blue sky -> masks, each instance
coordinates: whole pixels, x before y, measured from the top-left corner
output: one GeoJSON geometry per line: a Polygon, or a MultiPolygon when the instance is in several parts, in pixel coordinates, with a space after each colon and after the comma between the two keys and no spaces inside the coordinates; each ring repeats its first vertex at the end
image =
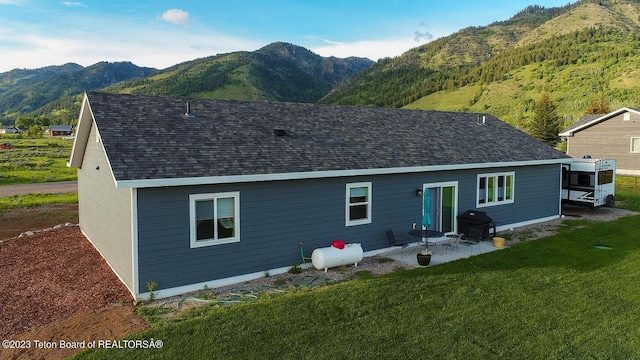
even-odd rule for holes
{"type": "Polygon", "coordinates": [[[85,66],[101,61],[130,61],[138,65],[162,69],[178,63],[198,58],[241,50],[252,51],[275,41],[284,41],[305,47],[320,55],[341,57],[356,56],[367,57],[373,60],[397,56],[410,49],[470,26],[484,26],[496,21],[506,20],[530,4],[551,7],[567,5],[568,0],[498,0],[494,1],[468,0],[417,1],[413,0],[325,0],[321,1],[247,0],[108,0],[0,0],[0,73],[16,68],[35,68],[72,62],[85,66]]]}

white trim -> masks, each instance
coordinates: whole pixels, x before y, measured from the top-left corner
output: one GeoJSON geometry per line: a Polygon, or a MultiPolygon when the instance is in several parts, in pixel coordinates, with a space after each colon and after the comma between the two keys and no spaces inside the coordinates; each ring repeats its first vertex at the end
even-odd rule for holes
{"type": "Polygon", "coordinates": [[[632,154],[636,154],[640,153],[640,137],[630,137],[630,153],[632,154]],[[634,140],[637,140],[638,144],[637,143],[638,151],[634,151],[634,140]]]}
{"type": "Polygon", "coordinates": [[[516,223],[501,225],[496,227],[496,231],[505,231],[512,230],[510,229],[534,224],[542,222],[545,222],[555,220],[561,217],[560,215],[556,215],[552,216],[530,220],[516,223]]]}
{"type": "MultiPolygon", "coordinates": [[[[454,187],[454,206],[453,213],[454,217],[453,226],[454,232],[447,232],[447,234],[453,233],[457,233],[457,221],[455,221],[455,214],[458,214],[458,204],[459,200],[458,196],[459,186],[458,187],[459,181],[445,181],[447,182],[428,183],[422,185],[423,195],[426,189],[436,188],[440,188],[440,196],[442,191],[442,188],[447,187],[454,187]]],[[[442,209],[439,209],[440,216],[442,216],[442,209]]],[[[443,205],[441,197],[439,206],[443,205]]],[[[437,228],[438,231],[441,231],[442,229],[437,228]]],[[[440,221],[442,219],[437,219],[440,221]]],[[[424,209],[421,210],[424,212],[424,209]]],[[[423,205],[420,206],[423,207],[423,205]]]]}
{"type": "Polygon", "coordinates": [[[490,173],[477,174],[476,191],[476,207],[478,208],[496,206],[514,203],[515,193],[515,171],[508,171],[510,172],[490,173]],[[494,178],[493,187],[494,201],[489,202],[488,198],[488,194],[485,194],[486,202],[480,204],[480,191],[479,187],[481,178],[487,178],[485,186],[486,186],[488,190],[488,178],[494,178]],[[498,200],[498,178],[503,175],[506,183],[503,185],[504,189],[505,198],[507,197],[506,180],[508,176],[512,176],[511,193],[511,199],[498,200]]]}
{"type": "Polygon", "coordinates": [[[131,192],[131,210],[132,250],[132,265],[133,283],[134,295],[137,295],[139,292],[139,276],[138,272],[139,268],[138,257],[138,227],[137,214],[138,210],[137,205],[137,189],[132,187],[131,192]]]}
{"type": "Polygon", "coordinates": [[[240,242],[240,213],[239,209],[240,203],[240,193],[237,191],[233,192],[212,193],[200,194],[189,194],[189,211],[190,241],[190,247],[195,248],[240,242]],[[233,198],[234,202],[234,225],[235,237],[219,239],[217,235],[217,228],[214,224],[214,238],[207,240],[196,240],[197,235],[196,220],[196,201],[211,200],[214,204],[214,223],[217,218],[217,209],[216,200],[222,198],[233,198]]]}
{"type": "Polygon", "coordinates": [[[571,137],[574,133],[579,131],[585,128],[596,124],[625,112],[632,112],[640,115],[639,111],[629,108],[624,107],[612,112],[596,118],[584,124],[570,130],[560,133],[559,136],[564,136],[571,137]]]}
{"type": "Polygon", "coordinates": [[[616,168],[616,175],[625,176],[640,176],[640,170],[632,169],[626,169],[616,168]]]}
{"type": "Polygon", "coordinates": [[[357,183],[347,183],[346,186],[345,211],[345,226],[353,226],[365,224],[370,224],[372,221],[372,182],[359,182],[357,183]],[[367,201],[364,203],[358,203],[361,205],[367,204],[367,217],[364,219],[350,220],[350,207],[354,205],[350,203],[350,190],[354,188],[361,188],[366,186],[367,190],[367,201]]]}
{"type": "MultiPolygon", "coordinates": [[[[164,298],[184,294],[190,292],[201,290],[206,286],[209,288],[215,288],[253,280],[265,277],[265,273],[267,272],[271,275],[281,274],[286,272],[292,267],[288,266],[279,268],[266,270],[262,272],[257,272],[220,279],[175,287],[156,291],[155,294],[156,298],[164,298]]],[[[149,292],[138,294],[138,298],[145,300],[149,298],[149,292]]]]}
{"type": "Polygon", "coordinates": [[[559,177],[559,181],[558,206],[558,214],[562,214],[563,202],[562,198],[563,188],[563,172],[564,166],[560,165],[559,177]]]}
{"type": "Polygon", "coordinates": [[[179,178],[155,179],[133,180],[124,180],[116,181],[116,188],[146,188],[172,186],[195,185],[204,185],[238,183],[289,180],[312,179],[339,177],[394,174],[446,171],[453,170],[482,169],[501,167],[513,167],[538,165],[559,164],[566,162],[569,158],[551,159],[544,160],[464,164],[427,166],[392,168],[341,170],[266,174],[219,176],[179,178]]]}
{"type": "Polygon", "coordinates": [[[105,261],[105,262],[110,268],[113,274],[115,274],[121,282],[130,293],[132,295],[133,299],[136,299],[137,293],[137,292],[131,289],[116,270],[115,270],[107,259],[90,238],[80,226],[80,228],[81,232],[84,236],[90,243],[93,247],[100,255],[105,261]]]}
{"type": "Polygon", "coordinates": [[[76,132],[69,161],[67,163],[67,167],[74,167],[79,168],[82,164],[88,141],[89,134],[91,129],[91,125],[94,121],[92,111],[85,92],[85,95],[81,107],[76,128],[76,132]]]}

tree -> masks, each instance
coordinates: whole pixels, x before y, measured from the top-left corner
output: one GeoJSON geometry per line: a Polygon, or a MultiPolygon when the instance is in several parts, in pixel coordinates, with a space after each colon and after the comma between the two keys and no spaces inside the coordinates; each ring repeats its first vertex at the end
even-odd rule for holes
{"type": "Polygon", "coordinates": [[[33,125],[29,127],[25,134],[27,137],[32,138],[41,138],[43,135],[43,129],[38,125],[33,125]]]}
{"type": "Polygon", "coordinates": [[[534,112],[529,129],[530,129],[530,134],[535,138],[552,146],[554,146],[560,141],[559,133],[561,129],[560,119],[557,113],[556,107],[548,93],[544,93],[541,98],[534,106],[534,112]]]}
{"type": "Polygon", "coordinates": [[[586,114],[606,114],[610,112],[608,99],[606,99],[604,95],[602,95],[602,96],[598,98],[594,98],[589,105],[586,111],[586,114]]]}
{"type": "Polygon", "coordinates": [[[29,128],[34,125],[35,125],[35,121],[33,118],[21,116],[15,120],[15,126],[21,128],[29,128]]]}

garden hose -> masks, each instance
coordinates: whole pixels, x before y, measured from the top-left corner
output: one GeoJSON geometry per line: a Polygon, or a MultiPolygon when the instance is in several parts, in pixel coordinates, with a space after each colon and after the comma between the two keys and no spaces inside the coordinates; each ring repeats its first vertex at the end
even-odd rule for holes
{"type": "Polygon", "coordinates": [[[306,257],[304,256],[303,243],[301,242],[299,242],[299,246],[301,255],[302,261],[305,267],[305,270],[307,267],[306,260],[311,260],[311,257],[306,257]]]}

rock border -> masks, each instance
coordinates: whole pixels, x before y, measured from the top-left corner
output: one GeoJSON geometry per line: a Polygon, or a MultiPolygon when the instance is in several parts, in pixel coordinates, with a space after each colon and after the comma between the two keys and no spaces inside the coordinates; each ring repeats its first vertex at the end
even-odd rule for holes
{"type": "Polygon", "coordinates": [[[40,230],[34,230],[23,232],[19,235],[16,237],[21,238],[26,236],[30,236],[43,232],[47,232],[53,230],[59,229],[65,227],[72,227],[79,226],[79,224],[75,224],[70,222],[67,222],[63,224],[59,224],[52,227],[40,230]]]}

